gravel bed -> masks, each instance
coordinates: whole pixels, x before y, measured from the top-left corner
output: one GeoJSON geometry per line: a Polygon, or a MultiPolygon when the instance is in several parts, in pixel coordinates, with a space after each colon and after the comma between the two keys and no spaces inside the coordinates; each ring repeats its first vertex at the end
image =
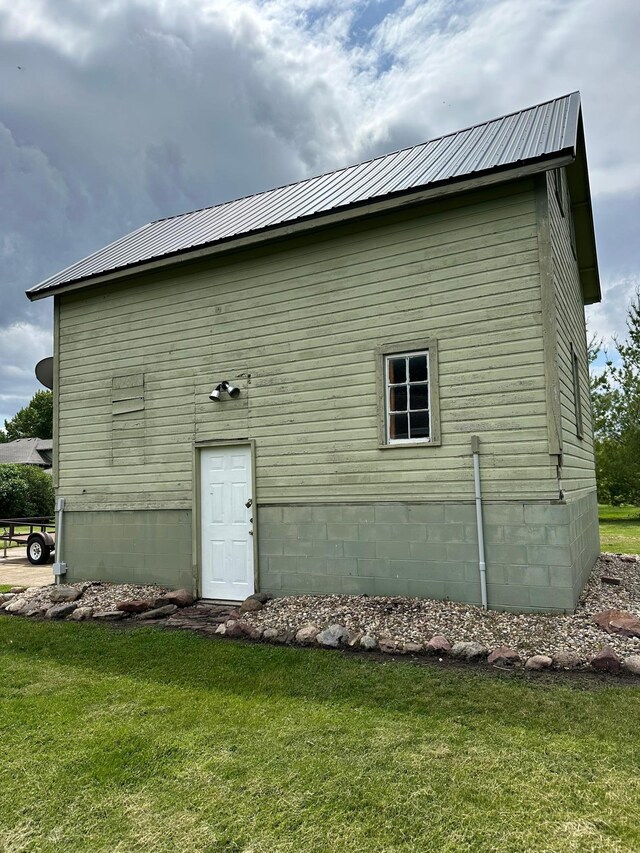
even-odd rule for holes
{"type": "Polygon", "coordinates": [[[586,662],[608,644],[621,656],[640,654],[640,639],[607,634],[591,621],[594,613],[611,608],[626,610],[640,616],[640,561],[627,562],[618,555],[603,554],[594,568],[575,613],[566,615],[522,614],[484,610],[476,606],[445,601],[395,597],[379,597],[339,595],[315,596],[307,595],[273,599],[260,611],[244,614],[241,620],[257,628],[271,627],[283,632],[296,630],[310,622],[321,630],[336,622],[351,631],[386,637],[401,643],[425,643],[435,634],[443,634],[451,643],[463,641],[480,643],[491,649],[501,646],[510,646],[524,658],[536,654],[552,655],[560,651],[573,652],[586,662]],[[621,579],[620,586],[607,585],[600,580],[603,574],[621,579]]]}
{"type": "MultiPolygon", "coordinates": [[[[84,592],[77,602],[81,607],[91,607],[96,611],[114,611],[117,601],[139,599],[152,600],[161,596],[169,590],[165,587],[152,585],[118,584],[93,582],[85,582],[65,585],[84,592]]],[[[51,606],[50,594],[54,588],[53,584],[48,586],[31,588],[19,597],[26,598],[35,605],[51,606]]]]}
{"type": "MultiPolygon", "coordinates": [[[[241,614],[239,621],[248,630],[273,628],[280,634],[297,631],[310,623],[320,630],[336,624],[351,632],[371,635],[378,640],[384,638],[402,646],[408,643],[423,645],[435,634],[443,634],[451,644],[462,642],[479,643],[491,650],[503,646],[511,647],[524,659],[534,655],[553,655],[559,652],[570,652],[579,657],[585,664],[607,644],[621,657],[640,654],[640,639],[607,634],[593,622],[593,614],[606,609],[624,610],[640,617],[640,558],[633,555],[602,554],[596,564],[574,613],[562,615],[484,611],[477,606],[445,601],[397,597],[376,597],[348,595],[300,596],[271,599],[261,609],[241,614]],[[620,584],[603,583],[602,576],[618,579],[620,584]]],[[[71,584],[83,592],[76,605],[98,612],[114,610],[118,601],[137,599],[153,601],[168,592],[167,588],[154,585],[94,583],[71,584]]],[[[216,612],[221,609],[204,604],[174,615],[178,619],[201,623],[203,618],[213,625],[225,620],[216,612]]],[[[50,606],[53,586],[30,589],[16,597],[45,608],[50,606]]],[[[234,621],[239,615],[229,607],[229,614],[234,621]]]]}

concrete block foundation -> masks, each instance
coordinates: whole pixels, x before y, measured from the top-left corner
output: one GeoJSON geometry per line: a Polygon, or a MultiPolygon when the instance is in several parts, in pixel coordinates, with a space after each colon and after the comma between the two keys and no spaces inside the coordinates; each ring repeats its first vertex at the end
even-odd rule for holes
{"type": "MultiPolygon", "coordinates": [[[[373,504],[258,505],[258,587],[278,595],[311,594],[364,594],[438,598],[480,604],[475,505],[471,502],[415,504],[382,502],[373,504]]],[[[572,611],[599,553],[596,491],[564,503],[487,503],[484,507],[488,599],[490,608],[520,611],[572,611]]],[[[68,566],[67,580],[98,580],[185,587],[197,593],[198,580],[192,548],[192,516],[190,511],[174,510],[65,512],[64,559],[68,566]]]]}

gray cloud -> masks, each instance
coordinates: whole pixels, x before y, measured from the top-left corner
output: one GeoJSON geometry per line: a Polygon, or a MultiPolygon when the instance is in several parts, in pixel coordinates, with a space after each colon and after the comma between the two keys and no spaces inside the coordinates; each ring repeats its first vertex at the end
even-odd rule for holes
{"type": "Polygon", "coordinates": [[[544,0],[533,5],[502,0],[405,0],[350,0],[237,0],[201,2],[146,0],[77,3],[73,0],[0,0],[0,287],[1,418],[11,415],[36,389],[31,370],[50,334],[50,305],[27,303],[23,289],[147,221],[244,195],[409,144],[579,88],[583,97],[605,305],[590,312],[591,322],[603,336],[624,330],[624,303],[640,270],[640,249],[633,228],[640,212],[639,106],[633,97],[639,69],[635,39],[640,27],[640,5],[620,0],[544,0]]]}

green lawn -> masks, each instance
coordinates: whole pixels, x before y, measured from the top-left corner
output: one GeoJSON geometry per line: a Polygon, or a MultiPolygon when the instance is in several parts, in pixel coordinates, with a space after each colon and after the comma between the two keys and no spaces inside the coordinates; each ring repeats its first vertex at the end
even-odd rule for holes
{"type": "Polygon", "coordinates": [[[640,507],[615,507],[607,505],[599,505],[601,550],[617,553],[628,553],[635,554],[640,553],[640,507]]]}
{"type": "Polygon", "coordinates": [[[0,848],[4,851],[120,851],[216,851],[253,853],[299,851],[437,851],[441,853],[469,851],[628,852],[640,850],[640,751],[638,744],[640,689],[630,686],[582,685],[441,668],[345,657],[337,653],[210,640],[151,629],[121,630],[71,623],[40,623],[0,616],[0,742],[3,748],[0,781],[0,848]]]}

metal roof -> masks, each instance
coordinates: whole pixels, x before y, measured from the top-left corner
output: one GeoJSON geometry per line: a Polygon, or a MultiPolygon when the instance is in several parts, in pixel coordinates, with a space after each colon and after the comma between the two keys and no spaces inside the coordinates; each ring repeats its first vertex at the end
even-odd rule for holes
{"type": "Polygon", "coordinates": [[[40,298],[64,286],[140,265],[150,261],[229,241],[278,227],[436,185],[446,184],[495,171],[512,169],[519,165],[538,163],[543,170],[545,161],[564,153],[575,154],[580,106],[579,92],[574,93],[398,151],[361,163],[257,194],[147,224],[49,278],[27,292],[30,299],[40,298]]]}

